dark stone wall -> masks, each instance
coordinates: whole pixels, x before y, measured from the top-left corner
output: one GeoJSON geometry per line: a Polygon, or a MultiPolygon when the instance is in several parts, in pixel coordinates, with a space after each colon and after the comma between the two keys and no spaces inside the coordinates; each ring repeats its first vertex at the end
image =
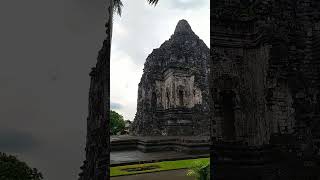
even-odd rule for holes
{"type": "Polygon", "coordinates": [[[209,80],[211,99],[210,103],[212,123],[212,170],[217,179],[319,179],[319,98],[320,68],[319,47],[319,31],[320,13],[319,2],[314,0],[255,0],[249,1],[233,0],[229,1],[221,0],[216,0],[211,5],[211,55],[209,80]],[[229,105],[229,110],[225,108],[226,96],[233,101],[229,105]],[[230,133],[230,128],[225,128],[231,121],[234,127],[234,134],[230,133]],[[230,111],[234,114],[232,119],[224,113],[230,111]],[[234,176],[226,174],[231,171],[234,176]],[[236,150],[243,146],[243,150],[236,150]]]}
{"type": "Polygon", "coordinates": [[[233,93],[235,120],[235,139],[248,142],[250,144],[263,144],[268,143],[272,133],[293,133],[296,125],[304,124],[313,130],[313,123],[317,124],[319,118],[317,109],[319,105],[319,62],[319,16],[318,3],[314,1],[279,1],[263,0],[244,3],[240,1],[232,1],[228,3],[224,1],[217,1],[213,4],[212,15],[211,33],[212,63],[210,80],[213,103],[211,108],[213,112],[213,126],[215,138],[222,139],[224,118],[222,107],[222,98],[221,93],[229,91],[233,93]]]}

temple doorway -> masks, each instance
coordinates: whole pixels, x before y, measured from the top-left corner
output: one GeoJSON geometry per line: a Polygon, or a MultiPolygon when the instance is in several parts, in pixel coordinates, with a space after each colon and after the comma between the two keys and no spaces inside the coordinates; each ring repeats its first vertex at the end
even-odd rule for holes
{"type": "Polygon", "coordinates": [[[152,93],[151,103],[152,107],[156,107],[157,105],[157,97],[155,92],[152,93]]]}
{"type": "Polygon", "coordinates": [[[184,106],[184,95],[183,90],[179,90],[178,96],[179,98],[179,105],[180,107],[184,106]]]}
{"type": "Polygon", "coordinates": [[[167,109],[170,108],[170,94],[168,88],[166,91],[166,107],[167,109]]]}
{"type": "Polygon", "coordinates": [[[235,96],[233,92],[231,91],[225,91],[221,93],[222,101],[221,100],[222,112],[222,116],[223,120],[222,125],[222,135],[225,140],[235,140],[235,119],[234,106],[235,108],[234,102],[233,100],[235,96]]]}

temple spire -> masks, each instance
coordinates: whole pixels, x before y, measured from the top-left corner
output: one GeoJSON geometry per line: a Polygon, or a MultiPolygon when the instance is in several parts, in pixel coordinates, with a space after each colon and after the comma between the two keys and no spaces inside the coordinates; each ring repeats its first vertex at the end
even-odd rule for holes
{"type": "Polygon", "coordinates": [[[174,35],[175,34],[194,34],[194,33],[191,28],[191,27],[188,22],[184,19],[183,19],[179,21],[175,29],[174,35]]]}

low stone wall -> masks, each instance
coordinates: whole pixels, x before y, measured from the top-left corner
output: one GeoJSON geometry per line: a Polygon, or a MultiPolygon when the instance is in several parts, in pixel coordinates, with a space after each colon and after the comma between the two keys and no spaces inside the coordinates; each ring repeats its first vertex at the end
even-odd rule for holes
{"type": "Polygon", "coordinates": [[[134,136],[113,136],[110,141],[111,145],[111,151],[132,150],[138,150],[144,152],[151,152],[166,151],[170,150],[179,152],[183,152],[193,154],[197,153],[201,154],[210,152],[210,142],[209,137],[203,136],[199,137],[187,136],[150,136],[146,137],[134,136]]]}

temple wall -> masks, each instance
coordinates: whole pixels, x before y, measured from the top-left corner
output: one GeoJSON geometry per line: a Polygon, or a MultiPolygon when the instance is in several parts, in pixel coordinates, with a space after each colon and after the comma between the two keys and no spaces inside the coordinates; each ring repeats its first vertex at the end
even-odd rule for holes
{"type": "Polygon", "coordinates": [[[157,102],[157,106],[159,107],[163,107],[163,109],[182,107],[192,108],[196,104],[201,104],[202,102],[202,94],[201,89],[195,87],[194,80],[194,75],[191,76],[186,74],[181,74],[177,75],[172,73],[163,81],[156,81],[156,87],[154,91],[156,92],[157,102]],[[184,98],[179,98],[182,97],[184,98]]]}
{"type": "Polygon", "coordinates": [[[235,125],[236,140],[246,141],[250,144],[261,144],[269,142],[270,134],[281,132],[292,132],[295,124],[294,115],[293,101],[291,93],[289,89],[287,81],[276,78],[268,77],[269,70],[270,52],[273,46],[263,46],[256,48],[245,50],[241,48],[215,48],[217,54],[220,54],[220,60],[214,60],[213,69],[213,86],[216,98],[214,101],[214,116],[216,135],[217,139],[223,139],[223,126],[224,120],[219,97],[219,93],[227,90],[235,93],[234,98],[235,125]],[[224,84],[228,78],[233,79],[230,85],[224,84]]]}
{"type": "Polygon", "coordinates": [[[235,125],[236,140],[246,141],[250,144],[258,144],[267,143],[271,133],[279,132],[279,128],[283,131],[291,131],[294,124],[293,116],[294,111],[292,107],[292,98],[288,89],[285,83],[280,81],[275,84],[270,84],[268,68],[270,57],[271,46],[263,46],[249,49],[237,48],[216,47],[215,52],[220,55],[214,60],[212,71],[213,77],[213,91],[215,92],[214,109],[214,116],[216,135],[217,139],[223,139],[223,125],[224,121],[219,94],[224,91],[232,91],[234,94],[234,101],[235,125]],[[267,98],[267,93],[274,93],[272,100],[267,98]],[[232,79],[229,85],[226,83],[228,79],[232,79]],[[270,92],[266,92],[269,87],[270,92]]]}
{"type": "Polygon", "coordinates": [[[211,34],[212,49],[216,55],[213,59],[211,68],[212,72],[212,84],[210,88],[213,95],[213,134],[217,139],[231,138],[223,130],[228,122],[222,113],[227,109],[223,106],[223,97],[220,92],[228,92],[234,101],[230,112],[234,113],[235,139],[245,141],[251,144],[262,144],[268,143],[272,133],[295,133],[298,127],[303,126],[317,134],[320,129],[320,116],[316,109],[319,105],[319,89],[320,85],[319,70],[320,66],[319,59],[319,18],[312,13],[320,4],[315,1],[299,1],[295,3],[288,1],[262,1],[253,5],[254,9],[246,8],[245,3],[241,7],[235,6],[231,3],[221,4],[217,3],[215,5],[227,8],[214,8],[213,11],[216,15],[211,34]],[[230,9],[234,9],[235,14],[231,13],[230,9]],[[276,12],[270,11],[272,8],[276,12]],[[304,15],[308,12],[309,16],[304,15]],[[266,18],[269,16],[274,18],[266,18]]]}

